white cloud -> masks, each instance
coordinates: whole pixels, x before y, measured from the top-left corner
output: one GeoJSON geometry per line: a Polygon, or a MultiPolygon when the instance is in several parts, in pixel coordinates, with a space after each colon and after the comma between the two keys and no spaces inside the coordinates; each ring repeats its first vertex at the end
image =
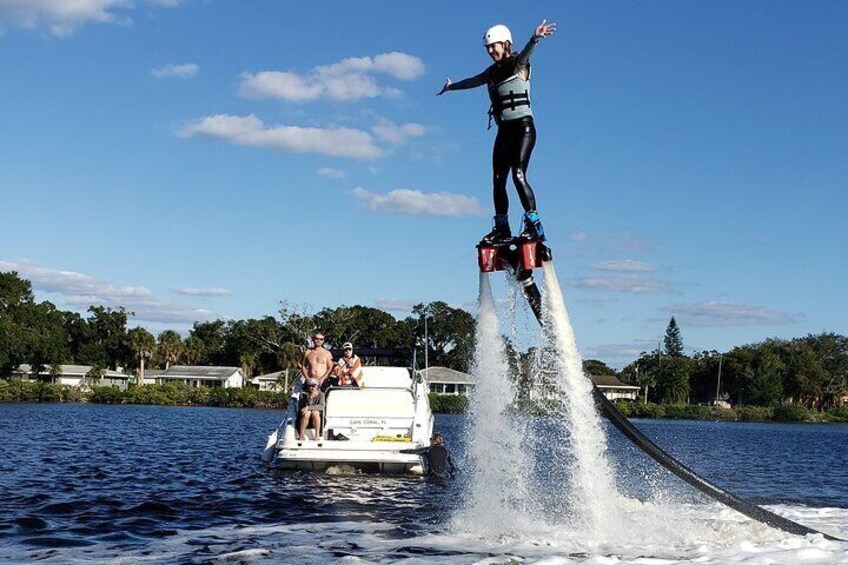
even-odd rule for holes
{"type": "Polygon", "coordinates": [[[218,287],[201,288],[193,287],[176,287],[171,289],[175,293],[188,296],[210,297],[215,296],[231,296],[234,294],[232,290],[218,287]]]}
{"type": "Polygon", "coordinates": [[[324,167],[317,170],[316,173],[327,178],[338,180],[344,179],[347,176],[345,172],[341,170],[329,167],[324,167]]]}
{"type": "Polygon", "coordinates": [[[669,292],[673,290],[669,281],[638,276],[586,276],[575,279],[575,287],[622,293],[635,293],[640,294],[669,292]]]}
{"type": "Polygon", "coordinates": [[[409,123],[401,125],[396,124],[388,120],[384,119],[379,121],[376,125],[372,127],[372,133],[380,140],[396,145],[400,145],[406,142],[411,138],[424,136],[426,130],[425,126],[415,123],[409,123]]]}
{"type": "MultiPolygon", "coordinates": [[[[126,13],[135,7],[136,3],[129,0],[0,0],[0,23],[6,19],[18,26],[28,29],[37,29],[45,26],[55,36],[69,36],[79,27],[89,22],[100,23],[124,23],[132,21],[126,13]]],[[[179,6],[180,0],[149,0],[147,2],[165,7],[179,6]]]]}
{"type": "Polygon", "coordinates": [[[372,159],[380,157],[382,153],[381,149],[374,144],[371,135],[364,131],[348,128],[330,128],[326,129],[309,127],[285,126],[268,127],[256,115],[238,116],[220,114],[199,119],[186,125],[178,131],[179,136],[188,137],[198,135],[226,140],[238,145],[243,145],[268,148],[285,153],[313,153],[336,157],[355,159],[372,159]]]}
{"type": "Polygon", "coordinates": [[[578,231],[571,234],[570,240],[580,244],[580,250],[589,256],[602,257],[632,255],[654,251],[658,245],[653,239],[624,232],[594,232],[578,231]]]}
{"type": "Polygon", "coordinates": [[[394,311],[410,313],[415,305],[422,301],[415,301],[407,299],[389,298],[379,298],[374,301],[375,307],[389,312],[394,311]]]}
{"type": "Polygon", "coordinates": [[[357,186],[353,191],[353,196],[362,201],[366,209],[371,211],[392,212],[417,215],[428,215],[457,217],[464,216],[481,216],[487,214],[475,198],[460,195],[441,192],[437,193],[424,193],[418,190],[404,189],[395,189],[385,194],[378,194],[357,186]]]}
{"type": "Polygon", "coordinates": [[[81,309],[94,305],[116,308],[121,306],[134,313],[137,320],[170,324],[181,324],[220,318],[215,312],[166,301],[156,296],[146,287],[114,284],[78,272],[52,269],[25,262],[16,262],[0,261],[0,271],[16,271],[21,277],[30,280],[34,290],[59,295],[66,305],[81,309]]]}
{"type": "Polygon", "coordinates": [[[327,99],[339,101],[353,101],[381,96],[395,96],[399,93],[397,89],[380,86],[373,74],[385,74],[400,80],[412,80],[424,74],[424,63],[418,58],[401,52],[393,52],[370,57],[349,58],[334,64],[315,67],[303,75],[287,71],[264,71],[253,74],[244,72],[239,89],[239,95],[249,98],[275,98],[298,102],[305,102],[320,99],[327,99]]]}
{"type": "Polygon", "coordinates": [[[780,325],[796,323],[796,319],[787,312],[767,308],[762,306],[738,304],[730,302],[712,301],[707,302],[669,306],[663,309],[673,314],[680,321],[692,326],[707,327],[724,327],[750,325],[780,325]]]}
{"type": "Polygon", "coordinates": [[[175,65],[171,64],[165,65],[151,71],[151,75],[156,79],[173,78],[180,78],[184,79],[196,76],[200,69],[199,65],[192,63],[175,65]]]}
{"type": "Polygon", "coordinates": [[[627,259],[628,260],[613,260],[600,262],[593,265],[592,267],[598,270],[616,272],[650,272],[654,271],[654,266],[649,263],[627,259]]]}

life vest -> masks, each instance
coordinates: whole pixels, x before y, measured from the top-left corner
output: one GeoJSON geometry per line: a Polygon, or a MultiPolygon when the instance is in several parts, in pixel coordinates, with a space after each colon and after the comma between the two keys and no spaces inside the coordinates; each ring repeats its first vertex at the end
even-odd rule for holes
{"type": "Polygon", "coordinates": [[[360,358],[354,354],[353,354],[350,359],[340,358],[338,362],[339,370],[339,386],[348,386],[357,385],[360,383],[362,376],[362,367],[360,358]]]}
{"type": "MultiPolygon", "coordinates": [[[[489,112],[490,118],[494,118],[495,122],[499,124],[504,121],[511,121],[532,115],[530,104],[530,69],[529,64],[526,69],[515,68],[513,73],[505,78],[495,77],[488,87],[491,104],[489,112]]],[[[496,75],[502,73],[492,73],[496,75]]]]}

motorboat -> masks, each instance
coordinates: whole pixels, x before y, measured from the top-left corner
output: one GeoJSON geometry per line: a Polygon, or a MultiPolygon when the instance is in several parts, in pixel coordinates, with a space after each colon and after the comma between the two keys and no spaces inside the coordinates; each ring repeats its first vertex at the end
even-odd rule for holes
{"type": "Polygon", "coordinates": [[[325,392],[325,405],[321,435],[313,440],[314,429],[307,429],[305,439],[298,439],[299,412],[298,407],[301,396],[306,394],[299,382],[290,398],[286,416],[269,437],[263,455],[264,460],[278,468],[323,471],[333,468],[352,468],[359,471],[398,474],[420,474],[424,472],[420,451],[428,447],[433,433],[434,419],[429,403],[428,388],[422,377],[403,367],[365,366],[360,387],[330,387],[325,392]]]}

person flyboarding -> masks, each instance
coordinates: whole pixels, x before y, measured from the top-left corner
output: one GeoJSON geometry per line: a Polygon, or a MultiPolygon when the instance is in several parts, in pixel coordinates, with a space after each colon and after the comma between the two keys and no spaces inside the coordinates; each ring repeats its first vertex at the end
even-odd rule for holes
{"type": "Polygon", "coordinates": [[[538,41],[556,32],[556,24],[543,20],[521,52],[516,54],[512,49],[512,34],[505,25],[499,24],[487,29],[483,39],[488,54],[494,62],[480,74],[454,83],[449,77],[437,95],[450,91],[470,89],[487,84],[491,105],[489,110],[490,122],[493,118],[498,127],[493,149],[492,163],[493,169],[494,229],[482,238],[481,244],[495,244],[504,242],[512,238],[508,216],[509,201],[506,187],[507,177],[511,169],[513,182],[525,212],[523,219],[524,228],[518,238],[545,241],[545,235],[540,220],[534,193],[526,177],[530,159],[536,140],[536,131],[530,103],[530,57],[538,41]]]}

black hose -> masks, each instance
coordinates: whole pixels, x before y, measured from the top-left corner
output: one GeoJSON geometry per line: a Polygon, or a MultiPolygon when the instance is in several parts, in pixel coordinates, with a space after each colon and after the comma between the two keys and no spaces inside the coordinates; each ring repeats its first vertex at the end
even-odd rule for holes
{"type": "Polygon", "coordinates": [[[821,534],[828,540],[845,541],[841,539],[797,523],[758,506],[747,502],[727,491],[711,483],[675,459],[655,444],[634,426],[600,390],[593,383],[593,397],[611,423],[638,447],[661,465],[686,482],[705,494],[753,519],[789,533],[802,535],[811,534],[821,534]]]}
{"type": "MultiPolygon", "coordinates": [[[[656,445],[632,424],[603,393],[593,382],[593,396],[596,403],[601,407],[606,418],[633,443],[654,460],[680,478],[703,493],[753,519],[789,533],[801,535],[812,534],[822,534],[825,539],[837,541],[848,541],[805,526],[771,512],[759,506],[747,502],[701,477],[656,445]]],[[[539,290],[534,282],[522,288],[524,295],[527,299],[540,325],[544,327],[539,290]]]]}

